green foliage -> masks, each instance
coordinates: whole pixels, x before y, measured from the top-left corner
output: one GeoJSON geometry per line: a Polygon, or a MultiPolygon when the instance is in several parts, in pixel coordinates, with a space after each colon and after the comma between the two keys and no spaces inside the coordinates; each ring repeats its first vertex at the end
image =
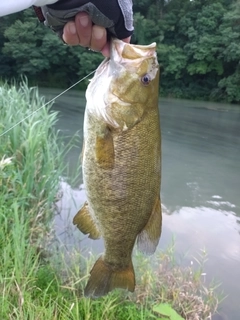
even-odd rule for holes
{"type": "Polygon", "coordinates": [[[165,303],[161,303],[161,304],[156,305],[153,307],[153,311],[158,314],[158,315],[162,317],[157,319],[159,320],[167,320],[165,319],[174,320],[184,320],[169,304],[165,303]]]}
{"type": "Polygon", "coordinates": [[[57,167],[62,167],[61,158],[56,156],[61,154],[56,142],[57,134],[51,129],[57,120],[57,113],[49,113],[50,106],[43,108],[36,112],[40,105],[44,105],[44,100],[38,96],[38,92],[34,89],[28,89],[27,84],[23,82],[18,89],[16,86],[9,87],[7,85],[0,87],[0,129],[2,133],[9,129],[21,120],[25,119],[0,138],[0,159],[6,158],[11,159],[9,167],[7,166],[0,177],[0,185],[1,185],[6,204],[11,205],[17,196],[19,202],[24,203],[25,208],[31,210],[33,203],[37,206],[49,202],[53,201],[58,185],[58,174],[57,167]]]}
{"type": "Polygon", "coordinates": [[[161,2],[160,10],[156,3],[159,5],[159,1],[152,4],[157,11],[155,15],[150,15],[150,6],[143,1],[139,3],[135,3],[135,11],[140,11],[135,13],[135,35],[134,40],[140,43],[144,43],[155,41],[158,43],[158,55],[161,68],[161,90],[162,94],[176,97],[223,100],[227,100],[230,102],[235,102],[239,101],[239,68],[237,67],[239,63],[239,38],[240,34],[239,25],[239,1],[224,1],[220,0],[210,1],[202,1],[198,0],[192,1],[187,1],[172,0],[161,2]]]}
{"type": "Polygon", "coordinates": [[[219,94],[220,93],[225,100],[226,98],[229,102],[236,101],[234,102],[239,102],[240,100],[240,62],[237,67],[235,72],[231,75],[227,77],[220,80],[219,83],[219,90],[217,90],[217,94],[219,94]]]}
{"type": "MultiPolygon", "coordinates": [[[[37,23],[36,17],[33,14],[32,10],[27,10],[23,13],[15,15],[16,19],[10,22],[6,22],[4,35],[6,40],[2,44],[2,54],[5,59],[7,57],[16,63],[14,67],[15,73],[15,78],[25,74],[31,83],[46,86],[48,85],[63,86],[69,85],[78,80],[78,72],[79,68],[78,59],[78,51],[83,51],[83,48],[72,48],[68,46],[64,46],[61,40],[56,37],[51,31],[42,25],[37,23]]],[[[9,75],[6,73],[1,74],[6,78],[9,75]]],[[[83,71],[82,74],[86,75],[83,71]]]]}
{"type": "MultiPolygon", "coordinates": [[[[81,78],[83,77],[97,68],[99,64],[103,61],[103,57],[100,55],[94,52],[86,52],[85,50],[83,51],[79,51],[77,57],[78,55],[78,63],[80,67],[78,73],[79,77],[81,78]]],[[[87,84],[89,80],[86,80],[85,84],[86,83],[87,84]]]]}
{"type": "Polygon", "coordinates": [[[50,296],[52,298],[57,297],[60,289],[59,286],[59,281],[57,278],[55,271],[48,265],[43,265],[38,268],[35,275],[35,284],[36,288],[35,293],[37,295],[33,295],[36,297],[42,295],[42,291],[46,295],[50,296]]]}
{"type": "Polygon", "coordinates": [[[185,53],[184,53],[183,49],[179,48],[174,45],[168,45],[160,44],[158,47],[157,51],[159,56],[159,61],[160,65],[162,68],[162,75],[165,76],[169,76],[172,78],[173,75],[176,79],[182,78],[181,77],[186,67],[187,62],[187,58],[185,53]]]}
{"type": "Polygon", "coordinates": [[[222,78],[218,84],[219,89],[215,91],[215,96],[219,95],[221,98],[230,102],[240,102],[240,1],[238,0],[231,5],[229,11],[224,14],[223,22],[220,27],[221,37],[224,44],[223,50],[219,53],[219,58],[223,60],[224,62],[225,71],[222,78]]]}
{"type": "Polygon", "coordinates": [[[40,98],[36,89],[28,89],[26,81],[20,84],[10,86],[1,83],[0,91],[0,211],[0,319],[37,319],[37,312],[35,317],[30,316],[26,310],[30,306],[26,302],[42,290],[45,295],[57,295],[56,279],[48,267],[44,273],[40,266],[40,256],[38,248],[43,237],[46,239],[48,229],[46,225],[53,213],[53,204],[56,198],[59,187],[60,177],[64,169],[63,164],[64,148],[60,150],[57,142],[58,136],[53,127],[57,120],[57,113],[49,111],[51,106],[41,108],[44,104],[44,99],[40,98]]]}

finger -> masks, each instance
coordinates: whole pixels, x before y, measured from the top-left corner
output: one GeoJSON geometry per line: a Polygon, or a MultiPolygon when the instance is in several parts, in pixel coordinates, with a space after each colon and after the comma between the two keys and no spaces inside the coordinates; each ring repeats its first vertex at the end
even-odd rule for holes
{"type": "Polygon", "coordinates": [[[70,45],[77,45],[79,44],[79,40],[76,28],[75,23],[74,21],[70,21],[65,25],[63,30],[63,34],[62,39],[63,37],[64,42],[70,45]]]}
{"type": "Polygon", "coordinates": [[[110,56],[110,44],[111,43],[107,42],[102,49],[101,52],[103,56],[108,57],[110,56]]]}
{"type": "Polygon", "coordinates": [[[131,37],[127,37],[127,38],[122,39],[122,41],[127,42],[125,43],[130,43],[131,37]]]}
{"type": "Polygon", "coordinates": [[[107,42],[107,34],[106,29],[100,26],[94,25],[92,28],[92,34],[90,48],[95,51],[101,51],[106,44],[107,42]]]}
{"type": "Polygon", "coordinates": [[[88,47],[91,45],[92,29],[92,23],[87,13],[82,12],[78,14],[77,13],[75,20],[76,31],[78,35],[79,40],[79,44],[84,47],[88,47]]]}

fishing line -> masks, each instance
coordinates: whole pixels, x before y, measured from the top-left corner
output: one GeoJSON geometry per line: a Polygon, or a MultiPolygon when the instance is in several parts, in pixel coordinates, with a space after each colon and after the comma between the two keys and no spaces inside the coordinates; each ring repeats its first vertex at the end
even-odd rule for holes
{"type": "Polygon", "coordinates": [[[71,86],[46,103],[42,106],[40,107],[29,115],[24,118],[8,129],[4,131],[4,132],[0,134],[0,138],[1,137],[23,122],[28,118],[35,114],[37,112],[41,109],[43,108],[61,96],[67,92],[81,82],[87,78],[97,70],[94,70],[71,86]]]}

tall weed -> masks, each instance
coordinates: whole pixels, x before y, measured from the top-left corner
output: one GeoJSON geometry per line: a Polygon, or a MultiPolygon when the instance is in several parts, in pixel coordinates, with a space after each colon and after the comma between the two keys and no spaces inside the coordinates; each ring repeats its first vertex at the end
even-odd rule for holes
{"type": "Polygon", "coordinates": [[[59,144],[58,133],[53,129],[57,119],[57,112],[51,112],[51,105],[41,108],[45,103],[44,99],[39,97],[37,88],[29,88],[26,81],[18,85],[11,86],[4,84],[0,86],[0,191],[0,292],[0,319],[28,319],[25,308],[33,296],[33,292],[39,292],[36,283],[41,262],[39,258],[38,241],[43,235],[47,236],[47,224],[53,212],[53,205],[58,193],[60,177],[64,168],[63,159],[66,148],[59,144]]]}

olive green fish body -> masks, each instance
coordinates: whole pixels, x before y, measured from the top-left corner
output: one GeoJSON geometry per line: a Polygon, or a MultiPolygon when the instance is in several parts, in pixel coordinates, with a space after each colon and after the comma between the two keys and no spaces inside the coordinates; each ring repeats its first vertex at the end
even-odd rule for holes
{"type": "Polygon", "coordinates": [[[101,296],[117,287],[133,291],[135,286],[135,278],[131,258],[134,245],[136,241],[140,250],[149,254],[154,252],[158,243],[161,231],[160,181],[161,177],[161,152],[160,127],[158,109],[158,79],[159,75],[155,52],[155,45],[145,46],[134,46],[115,40],[112,45],[113,49],[112,58],[101,65],[88,88],[84,127],[83,176],[88,201],[75,217],[74,222],[82,232],[89,233],[89,237],[94,238],[103,237],[105,246],[105,253],[96,263],[91,271],[91,275],[85,290],[85,296],[101,296]],[[101,90],[101,86],[104,86],[104,79],[108,85],[106,90],[101,90]],[[116,66],[112,60],[116,60],[116,53],[120,60],[116,66]],[[95,105],[101,104],[100,109],[95,105]]]}

